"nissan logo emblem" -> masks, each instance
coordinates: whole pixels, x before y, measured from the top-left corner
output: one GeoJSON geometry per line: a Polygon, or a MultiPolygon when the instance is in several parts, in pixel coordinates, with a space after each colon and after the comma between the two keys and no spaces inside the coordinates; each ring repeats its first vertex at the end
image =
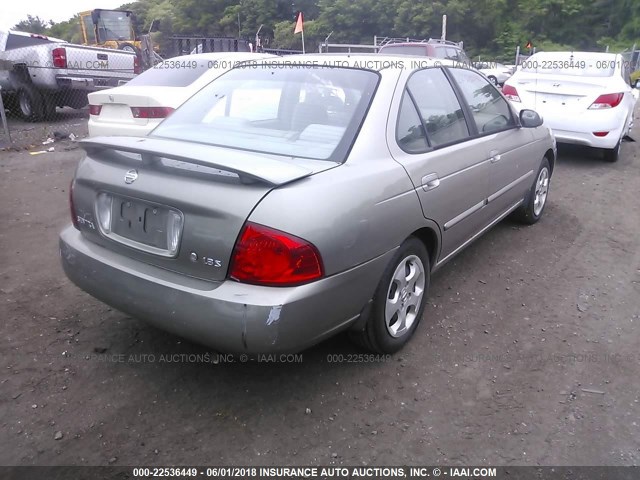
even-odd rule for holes
{"type": "Polygon", "coordinates": [[[131,184],[138,178],[138,174],[137,170],[133,169],[127,171],[124,177],[125,183],[127,184],[131,184]]]}

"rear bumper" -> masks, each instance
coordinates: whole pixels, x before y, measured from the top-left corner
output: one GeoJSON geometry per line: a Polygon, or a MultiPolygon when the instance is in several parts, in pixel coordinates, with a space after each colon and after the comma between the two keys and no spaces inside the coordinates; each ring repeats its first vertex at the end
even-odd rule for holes
{"type": "Polygon", "coordinates": [[[113,88],[121,85],[134,77],[134,74],[129,77],[120,78],[114,77],[105,77],[71,76],[56,76],[56,83],[60,89],[83,90],[90,92],[105,89],[113,88]]]}
{"type": "Polygon", "coordinates": [[[612,149],[616,146],[621,136],[621,128],[616,131],[611,131],[604,137],[598,137],[589,132],[579,132],[556,129],[552,129],[557,142],[557,143],[561,143],[579,145],[595,148],[612,149]]]}
{"type": "Polygon", "coordinates": [[[366,304],[372,297],[379,280],[394,250],[348,271],[303,286],[284,288],[263,287],[228,281],[215,283],[198,280],[124,257],[85,239],[79,231],[70,226],[61,231],[60,248],[62,264],[66,274],[77,286],[111,306],[163,329],[223,352],[256,354],[300,351],[348,327],[355,321],[366,304]]]}
{"type": "Polygon", "coordinates": [[[517,109],[530,108],[537,111],[543,118],[546,125],[551,128],[557,142],[570,144],[581,145],[596,148],[613,149],[626,131],[626,119],[623,115],[614,109],[610,111],[587,111],[582,114],[563,114],[553,110],[537,109],[530,106],[524,106],[520,104],[517,109]],[[598,137],[592,132],[609,132],[605,137],[598,137]]]}
{"type": "Polygon", "coordinates": [[[148,135],[163,119],[149,119],[145,125],[131,124],[103,121],[96,121],[91,115],[88,124],[89,137],[104,136],[135,136],[135,137],[148,135]]]}

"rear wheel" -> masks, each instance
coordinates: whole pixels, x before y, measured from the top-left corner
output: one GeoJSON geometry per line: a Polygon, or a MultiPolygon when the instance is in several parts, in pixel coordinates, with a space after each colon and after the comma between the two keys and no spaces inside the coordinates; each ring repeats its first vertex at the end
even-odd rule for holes
{"type": "Polygon", "coordinates": [[[619,158],[621,147],[622,140],[619,140],[616,146],[612,149],[605,149],[603,150],[604,154],[604,157],[605,161],[612,163],[616,162],[619,158]]]}
{"type": "Polygon", "coordinates": [[[18,100],[17,95],[8,95],[5,97],[3,97],[3,102],[5,107],[11,115],[17,116],[21,116],[20,109],[18,100]]]}
{"type": "Polygon", "coordinates": [[[378,353],[389,354],[400,350],[409,340],[413,335],[423,314],[425,307],[430,278],[430,269],[428,253],[423,243],[415,237],[411,237],[403,243],[385,271],[375,293],[371,313],[362,331],[351,332],[352,339],[365,348],[378,353]]]}
{"type": "Polygon", "coordinates": [[[30,122],[37,122],[43,120],[44,112],[43,98],[39,91],[30,84],[23,84],[19,87],[17,96],[19,112],[23,119],[30,122]]]}

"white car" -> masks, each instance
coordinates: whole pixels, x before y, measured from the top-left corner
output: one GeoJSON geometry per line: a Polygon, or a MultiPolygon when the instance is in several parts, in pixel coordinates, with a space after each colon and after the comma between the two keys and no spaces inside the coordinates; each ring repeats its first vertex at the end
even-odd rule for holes
{"type": "Polygon", "coordinates": [[[503,85],[511,76],[514,70],[513,68],[499,63],[491,62],[476,62],[474,64],[475,68],[485,75],[494,85],[503,85]]]}
{"type": "Polygon", "coordinates": [[[615,162],[619,156],[621,141],[629,132],[633,124],[633,110],[640,92],[631,86],[629,64],[620,54],[585,52],[540,52],[527,59],[503,87],[503,93],[517,109],[531,109],[537,111],[552,130],[558,143],[568,143],[603,149],[606,161],[615,162]]]}
{"type": "Polygon", "coordinates": [[[90,116],[88,127],[90,136],[111,136],[115,135],[136,136],[145,136],[172,112],[203,87],[241,62],[258,61],[275,55],[240,52],[219,52],[180,56],[166,60],[149,69],[124,85],[114,88],[89,94],[89,110],[90,116]]]}

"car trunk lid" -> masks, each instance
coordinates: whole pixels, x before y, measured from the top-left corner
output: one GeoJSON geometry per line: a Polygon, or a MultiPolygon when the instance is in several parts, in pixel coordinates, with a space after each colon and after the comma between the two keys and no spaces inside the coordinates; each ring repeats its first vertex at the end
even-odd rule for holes
{"type": "Polygon", "coordinates": [[[559,113],[563,114],[580,112],[586,110],[600,94],[613,92],[605,92],[606,78],[572,76],[564,75],[533,75],[529,76],[520,76],[514,85],[524,105],[533,105],[535,110],[544,115],[547,112],[559,113]]]}
{"type": "Polygon", "coordinates": [[[202,145],[179,141],[154,138],[98,137],[81,143],[87,154],[77,169],[73,193],[73,201],[80,228],[85,236],[98,244],[132,258],[173,271],[206,280],[221,281],[226,277],[234,245],[246,220],[255,207],[270,190],[336,166],[333,162],[290,158],[202,145]]]}
{"type": "Polygon", "coordinates": [[[131,107],[169,107],[174,109],[181,105],[186,98],[184,88],[170,87],[149,87],[129,86],[125,85],[114,89],[95,92],[89,95],[89,103],[93,105],[101,105],[100,115],[93,117],[93,122],[141,125],[148,125],[149,118],[138,118],[134,117],[131,107]]]}

